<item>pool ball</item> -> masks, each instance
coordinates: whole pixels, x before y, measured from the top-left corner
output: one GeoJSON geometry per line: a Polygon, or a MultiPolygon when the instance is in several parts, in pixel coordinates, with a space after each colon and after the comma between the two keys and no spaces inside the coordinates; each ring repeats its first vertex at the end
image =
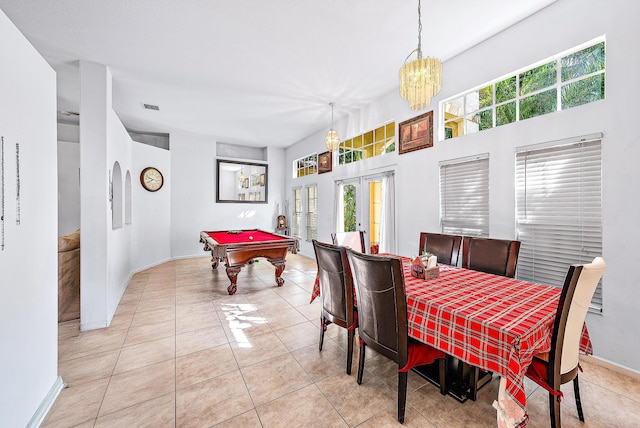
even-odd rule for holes
{"type": "Polygon", "coordinates": [[[249,236],[249,240],[253,240],[253,236],[249,236]]]}

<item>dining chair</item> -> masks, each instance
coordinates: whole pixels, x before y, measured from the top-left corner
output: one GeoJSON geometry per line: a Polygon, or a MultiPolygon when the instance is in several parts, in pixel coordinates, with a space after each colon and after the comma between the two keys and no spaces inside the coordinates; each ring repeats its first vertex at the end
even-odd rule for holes
{"type": "Polygon", "coordinates": [[[437,358],[439,362],[439,373],[440,393],[445,394],[446,353],[410,338],[408,334],[407,308],[401,260],[397,258],[366,255],[348,248],[347,252],[352,271],[358,305],[359,362],[358,366],[357,383],[362,384],[365,360],[365,348],[369,347],[398,364],[398,422],[403,423],[405,414],[408,372],[413,367],[433,363],[437,358]]]}
{"type": "Polygon", "coordinates": [[[364,238],[364,231],[356,231],[352,232],[342,232],[332,233],[331,236],[333,244],[347,247],[351,248],[359,252],[366,253],[365,243],[364,238]]]}
{"type": "Polygon", "coordinates": [[[591,263],[583,265],[574,265],[569,268],[560,297],[552,334],[551,348],[548,353],[534,355],[533,360],[525,375],[537,383],[549,392],[550,425],[553,428],[560,428],[560,399],[562,395],[560,385],[573,381],[574,393],[579,420],[584,423],[584,417],[580,399],[578,373],[581,368],[579,364],[579,352],[583,326],[588,308],[598,283],[604,272],[606,265],[603,257],[596,257],[591,263]]]}
{"type": "Polygon", "coordinates": [[[470,237],[464,237],[462,245],[462,267],[465,268],[512,278],[516,275],[515,274],[520,245],[520,241],[488,238],[470,237]]]}
{"type": "Polygon", "coordinates": [[[439,263],[456,266],[458,263],[459,254],[462,241],[462,236],[458,235],[443,234],[435,233],[421,232],[420,235],[419,250],[418,254],[425,252],[436,255],[439,263]]]}
{"type": "Polygon", "coordinates": [[[354,341],[357,324],[357,311],[354,307],[354,290],[350,268],[345,247],[323,243],[312,240],[316,257],[321,300],[321,306],[319,350],[322,352],[324,335],[328,325],[332,323],[347,330],[347,358],[346,373],[351,374],[354,341]]]}
{"type": "MultiPolygon", "coordinates": [[[[472,237],[463,237],[462,248],[462,267],[464,268],[493,274],[513,278],[515,275],[520,246],[520,241],[488,238],[472,237]]],[[[477,394],[479,389],[491,380],[491,372],[480,372],[480,368],[460,362],[459,367],[459,373],[469,371],[469,379],[470,397],[474,402],[477,398],[477,394]]]]}

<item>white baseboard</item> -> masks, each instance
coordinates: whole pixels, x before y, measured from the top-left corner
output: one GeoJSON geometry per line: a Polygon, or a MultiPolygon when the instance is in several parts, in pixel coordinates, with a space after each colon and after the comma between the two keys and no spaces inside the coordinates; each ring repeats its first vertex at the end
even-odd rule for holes
{"type": "Polygon", "coordinates": [[[636,380],[640,381],[640,372],[630,368],[613,362],[608,360],[593,356],[585,355],[581,354],[580,358],[585,360],[592,364],[609,369],[615,372],[632,378],[636,380]]]}
{"type": "Polygon", "coordinates": [[[62,377],[58,376],[49,391],[36,411],[26,426],[28,428],[38,428],[42,423],[56,400],[60,393],[66,386],[63,381],[62,377]]]}

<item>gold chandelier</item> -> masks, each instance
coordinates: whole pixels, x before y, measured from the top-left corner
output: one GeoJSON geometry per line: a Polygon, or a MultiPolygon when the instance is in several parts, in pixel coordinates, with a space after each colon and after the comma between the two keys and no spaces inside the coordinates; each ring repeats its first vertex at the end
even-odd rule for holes
{"type": "Polygon", "coordinates": [[[425,109],[429,106],[431,98],[437,94],[441,89],[442,85],[442,64],[440,60],[431,57],[423,58],[421,47],[421,32],[422,28],[421,19],[421,5],[420,0],[418,0],[418,47],[409,54],[399,72],[400,84],[400,95],[409,102],[409,105],[412,110],[421,110],[425,109]],[[414,52],[417,52],[417,58],[409,63],[406,62],[414,52]]]}
{"type": "Polygon", "coordinates": [[[338,149],[340,142],[337,131],[333,127],[333,111],[335,103],[331,102],[330,105],[332,110],[331,129],[327,133],[325,137],[325,143],[329,151],[334,152],[338,151],[338,149]]]}

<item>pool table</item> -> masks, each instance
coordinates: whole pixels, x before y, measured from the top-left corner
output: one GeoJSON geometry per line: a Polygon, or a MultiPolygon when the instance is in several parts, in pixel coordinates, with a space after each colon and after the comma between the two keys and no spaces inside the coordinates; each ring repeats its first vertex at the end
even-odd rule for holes
{"type": "Polygon", "coordinates": [[[212,259],[212,268],[216,269],[220,261],[224,260],[228,277],[231,283],[227,289],[230,295],[236,294],[237,286],[237,277],[241,269],[245,264],[250,263],[257,257],[263,257],[276,267],[275,278],[278,286],[283,286],[284,280],[281,275],[285,267],[285,261],[288,249],[295,254],[298,249],[298,241],[293,238],[256,229],[248,230],[224,231],[200,231],[200,242],[204,244],[204,251],[211,251],[212,259]]]}

